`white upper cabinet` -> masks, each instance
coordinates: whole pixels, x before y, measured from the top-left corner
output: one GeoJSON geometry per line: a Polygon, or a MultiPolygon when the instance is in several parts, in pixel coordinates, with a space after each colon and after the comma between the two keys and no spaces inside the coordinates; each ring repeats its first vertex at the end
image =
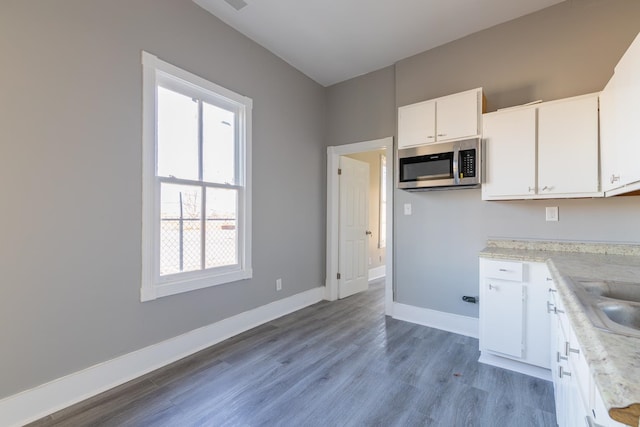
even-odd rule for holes
{"type": "Polygon", "coordinates": [[[491,166],[486,168],[482,192],[483,199],[521,197],[526,197],[535,193],[536,181],[536,108],[526,108],[485,114],[483,118],[484,156],[485,163],[491,166]]]}
{"type": "Polygon", "coordinates": [[[477,90],[468,91],[441,98],[436,101],[436,136],[438,141],[464,138],[465,137],[478,135],[480,132],[479,127],[482,99],[481,89],[477,90]]]}
{"type": "Polygon", "coordinates": [[[602,188],[605,193],[609,191],[620,187],[622,160],[619,158],[620,154],[618,146],[615,142],[617,139],[616,131],[617,127],[616,123],[615,90],[616,75],[614,75],[600,95],[600,133],[601,155],[601,176],[602,188]]]}
{"type": "Polygon", "coordinates": [[[627,193],[633,191],[640,190],[640,147],[640,104],[640,35],[638,35],[616,67],[614,76],[605,89],[610,100],[603,106],[602,114],[605,119],[605,127],[602,135],[603,153],[603,181],[608,183],[606,196],[627,193]],[[614,129],[608,131],[606,123],[614,129]]]}
{"type": "Polygon", "coordinates": [[[599,192],[598,113],[598,95],[595,94],[542,104],[538,108],[538,195],[570,195],[579,196],[583,194],[595,193],[599,192]]]}
{"type": "Polygon", "coordinates": [[[483,200],[531,199],[536,198],[597,197],[603,195],[599,190],[598,94],[592,94],[485,114],[483,120],[485,171],[482,193],[483,200]]]}
{"type": "Polygon", "coordinates": [[[401,107],[398,110],[398,148],[402,148],[436,142],[436,123],[435,119],[436,111],[436,101],[426,101],[401,107]]]}
{"type": "Polygon", "coordinates": [[[404,106],[398,108],[398,148],[403,148],[476,136],[480,134],[480,122],[482,111],[482,89],[478,88],[444,97],[404,106]]]}

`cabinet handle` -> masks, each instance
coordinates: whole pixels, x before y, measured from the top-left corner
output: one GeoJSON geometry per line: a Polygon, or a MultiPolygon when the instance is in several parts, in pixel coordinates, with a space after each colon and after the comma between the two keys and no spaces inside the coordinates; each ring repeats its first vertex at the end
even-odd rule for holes
{"type": "Polygon", "coordinates": [[[567,341],[565,341],[565,355],[569,357],[569,353],[573,353],[578,354],[580,353],[579,349],[575,349],[570,347],[570,343],[567,341]]]}
{"type": "Polygon", "coordinates": [[[557,355],[557,361],[559,364],[561,360],[568,360],[568,358],[566,357],[561,356],[560,352],[558,350],[557,355]]]}
{"type": "Polygon", "coordinates": [[[498,270],[501,272],[506,272],[509,270],[505,269],[502,268],[498,270]]]}
{"type": "Polygon", "coordinates": [[[434,136],[427,136],[428,139],[432,139],[436,137],[434,136]]]}
{"type": "Polygon", "coordinates": [[[557,290],[552,288],[550,288],[549,287],[548,292],[553,293],[557,293],[557,290]]]}
{"type": "Polygon", "coordinates": [[[571,376],[571,372],[565,371],[563,367],[561,365],[559,368],[559,378],[563,378],[565,376],[571,376]]]}
{"type": "Polygon", "coordinates": [[[442,137],[448,135],[446,134],[437,134],[438,137],[442,137]]]}
{"type": "Polygon", "coordinates": [[[619,175],[617,176],[614,174],[612,174],[610,179],[610,183],[615,183],[615,182],[620,180],[620,176],[619,175]]]}
{"type": "Polygon", "coordinates": [[[536,187],[528,187],[528,192],[534,192],[536,191],[536,187]]]}
{"type": "Polygon", "coordinates": [[[490,284],[489,285],[489,290],[498,290],[498,287],[494,286],[490,284]]]}
{"type": "Polygon", "coordinates": [[[548,301],[547,302],[547,313],[552,313],[556,314],[558,313],[557,309],[555,305],[548,301]]]}
{"type": "Polygon", "coordinates": [[[554,186],[544,186],[542,189],[542,191],[549,191],[553,190],[554,186]]]}
{"type": "Polygon", "coordinates": [[[548,278],[547,276],[546,281],[553,281],[553,279],[549,277],[548,278]]]}

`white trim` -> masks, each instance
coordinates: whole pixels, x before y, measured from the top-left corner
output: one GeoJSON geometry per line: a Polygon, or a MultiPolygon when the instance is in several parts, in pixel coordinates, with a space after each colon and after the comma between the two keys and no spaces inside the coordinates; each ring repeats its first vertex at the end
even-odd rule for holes
{"type": "Polygon", "coordinates": [[[257,326],[321,301],[324,293],[323,287],[318,287],[239,314],[212,324],[188,332],[178,336],[93,366],[52,381],[34,388],[0,400],[0,426],[19,426],[33,421],[138,377],[257,326]]]}
{"type": "Polygon", "coordinates": [[[161,60],[142,50],[143,77],[142,194],[142,272],[140,294],[141,301],[149,301],[161,297],[208,287],[252,278],[252,259],[251,255],[252,231],[251,223],[252,119],[252,100],[187,71],[161,60]],[[159,84],[171,86],[176,90],[207,101],[215,105],[228,105],[230,111],[235,111],[237,119],[238,181],[233,187],[238,191],[237,227],[238,231],[238,265],[200,270],[175,274],[171,276],[160,277],[159,270],[160,258],[157,239],[160,234],[159,223],[160,178],[156,175],[157,155],[157,88],[159,84]]]}
{"type": "Polygon", "coordinates": [[[386,276],[386,269],[385,265],[383,265],[370,269],[369,268],[368,276],[368,280],[369,282],[380,279],[386,276]]]}
{"type": "Polygon", "coordinates": [[[478,338],[479,326],[479,318],[465,316],[418,307],[399,303],[394,303],[393,318],[450,332],[475,338],[478,338]]]}
{"type": "MultiPolygon", "coordinates": [[[[387,225],[386,236],[387,242],[393,242],[393,178],[393,170],[394,166],[393,157],[394,149],[392,137],[337,146],[327,146],[327,231],[325,299],[331,301],[338,299],[338,217],[339,183],[337,172],[340,156],[350,154],[385,149],[387,160],[387,225]]],[[[385,315],[393,315],[393,243],[388,243],[386,249],[385,308],[385,315]]]]}
{"type": "Polygon", "coordinates": [[[640,190],[640,181],[638,181],[633,183],[624,185],[624,186],[615,189],[609,190],[605,192],[605,197],[610,197],[627,193],[640,190]]]}
{"type": "Polygon", "coordinates": [[[478,362],[520,373],[548,381],[552,381],[551,370],[513,360],[488,353],[482,352],[478,361],[478,362]]]}

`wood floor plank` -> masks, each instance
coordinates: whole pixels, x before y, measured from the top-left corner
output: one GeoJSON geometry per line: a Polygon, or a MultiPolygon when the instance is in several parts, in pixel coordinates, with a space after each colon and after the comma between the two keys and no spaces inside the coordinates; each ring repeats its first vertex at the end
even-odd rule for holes
{"type": "Polygon", "coordinates": [[[478,363],[478,340],[393,319],[384,316],[384,285],[381,281],[373,284],[368,291],[334,302],[321,302],[253,329],[95,397],[37,421],[30,426],[233,426],[319,426],[509,426],[555,426],[552,385],[548,382],[478,363]]]}

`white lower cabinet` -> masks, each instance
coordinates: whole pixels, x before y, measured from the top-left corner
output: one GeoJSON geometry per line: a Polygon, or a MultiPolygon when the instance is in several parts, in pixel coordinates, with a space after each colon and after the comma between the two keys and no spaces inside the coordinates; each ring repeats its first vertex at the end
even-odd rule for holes
{"type": "Polygon", "coordinates": [[[548,269],[545,263],[480,258],[480,323],[479,335],[481,362],[549,379],[550,372],[554,390],[557,423],[561,427],[617,427],[625,425],[610,418],[591,373],[583,351],[571,325],[548,269]]]}
{"type": "Polygon", "coordinates": [[[550,338],[552,378],[554,389],[557,422],[559,427],[577,427],[592,426],[616,427],[625,425],[610,418],[591,374],[583,352],[565,312],[562,302],[558,295],[554,283],[550,282],[547,305],[550,316],[550,338]]]}
{"type": "Polygon", "coordinates": [[[549,359],[549,317],[546,312],[547,292],[547,269],[545,264],[539,263],[505,261],[480,258],[480,339],[481,361],[514,370],[535,375],[531,368],[535,367],[539,371],[536,375],[544,377],[543,371],[550,368],[549,359]]]}

